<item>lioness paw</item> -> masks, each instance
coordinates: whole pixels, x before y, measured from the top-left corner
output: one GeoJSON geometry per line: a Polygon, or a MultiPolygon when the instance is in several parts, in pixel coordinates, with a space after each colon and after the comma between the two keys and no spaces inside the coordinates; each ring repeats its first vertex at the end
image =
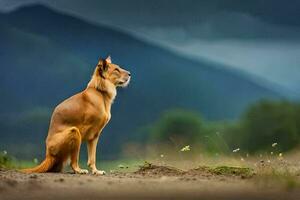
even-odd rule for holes
{"type": "Polygon", "coordinates": [[[76,170],[75,173],[78,174],[88,174],[88,170],[84,169],[78,169],[80,170],[76,170]]]}
{"type": "Polygon", "coordinates": [[[105,171],[99,170],[93,170],[92,173],[94,175],[104,175],[107,173],[105,171]]]}

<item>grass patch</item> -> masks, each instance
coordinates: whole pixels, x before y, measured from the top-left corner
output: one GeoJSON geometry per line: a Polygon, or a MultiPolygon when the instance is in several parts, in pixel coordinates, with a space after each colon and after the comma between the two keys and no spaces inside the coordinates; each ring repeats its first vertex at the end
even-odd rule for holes
{"type": "Polygon", "coordinates": [[[254,170],[250,168],[246,167],[241,167],[223,166],[212,167],[208,166],[201,166],[194,169],[189,170],[188,172],[189,174],[198,175],[202,175],[221,176],[232,176],[244,178],[250,178],[254,176],[255,174],[254,170]]]}
{"type": "Polygon", "coordinates": [[[210,172],[216,175],[234,176],[240,176],[246,178],[252,177],[254,174],[254,170],[250,168],[246,167],[240,167],[222,166],[217,166],[219,167],[211,168],[209,170],[210,172]]]}
{"type": "MultiPolygon", "coordinates": [[[[129,159],[125,159],[123,160],[116,160],[108,161],[106,160],[98,162],[97,165],[98,168],[107,172],[133,172],[137,170],[138,170],[139,166],[143,161],[139,160],[129,159]]],[[[30,168],[38,165],[43,160],[32,159],[34,160],[18,160],[10,156],[4,154],[0,152],[0,168],[13,169],[17,169],[30,168]]],[[[83,161],[79,163],[80,167],[83,168],[88,169],[86,162],[83,161]]],[[[72,171],[69,165],[66,162],[64,169],[64,171],[72,171]]]]}
{"type": "Polygon", "coordinates": [[[192,176],[234,176],[244,178],[249,178],[253,176],[255,174],[253,169],[245,167],[240,167],[222,166],[212,167],[206,166],[202,166],[192,169],[186,171],[176,168],[168,166],[161,165],[157,165],[147,162],[145,162],[135,173],[143,175],[158,175],[165,176],[185,176],[183,175],[192,176]]]}
{"type": "Polygon", "coordinates": [[[298,188],[300,187],[300,182],[299,175],[300,173],[299,168],[294,169],[296,168],[289,167],[285,165],[282,166],[278,165],[272,165],[261,167],[257,170],[257,175],[255,179],[256,182],[263,187],[272,187],[275,185],[280,185],[284,187],[285,189],[289,190],[293,189],[298,188]]]}

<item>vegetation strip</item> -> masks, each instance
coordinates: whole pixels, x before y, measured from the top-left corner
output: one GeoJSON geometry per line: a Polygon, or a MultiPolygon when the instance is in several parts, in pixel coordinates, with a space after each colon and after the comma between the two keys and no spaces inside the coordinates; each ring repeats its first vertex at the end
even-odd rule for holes
{"type": "Polygon", "coordinates": [[[230,176],[235,176],[243,178],[250,178],[254,176],[255,174],[254,170],[250,168],[244,167],[239,167],[221,166],[215,167],[201,166],[197,168],[191,169],[186,171],[178,169],[174,167],[166,166],[155,165],[151,163],[147,162],[145,162],[145,164],[139,167],[141,168],[134,173],[137,174],[143,175],[145,176],[149,175],[150,176],[160,175],[167,176],[181,176],[185,175],[198,176],[209,175],[230,176]]]}

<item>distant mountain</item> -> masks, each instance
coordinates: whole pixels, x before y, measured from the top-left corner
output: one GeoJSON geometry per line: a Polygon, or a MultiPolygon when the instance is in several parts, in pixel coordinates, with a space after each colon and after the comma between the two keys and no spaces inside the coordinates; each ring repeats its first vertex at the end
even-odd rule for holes
{"type": "Polygon", "coordinates": [[[13,12],[0,15],[0,58],[1,62],[0,75],[1,90],[0,109],[0,135],[2,144],[14,143],[33,143],[37,146],[44,145],[41,140],[46,137],[49,115],[54,106],[67,97],[85,88],[99,57],[111,54],[113,61],[132,72],[132,81],[128,89],[120,89],[112,110],[112,119],[101,138],[101,148],[107,157],[114,154],[120,150],[122,143],[140,128],[156,120],[163,111],[178,107],[196,111],[202,113],[205,118],[214,120],[225,119],[235,119],[250,104],[262,98],[281,98],[281,95],[256,83],[244,75],[228,70],[223,66],[204,61],[195,61],[187,59],[151,44],[135,38],[118,30],[92,24],[77,18],[63,14],[40,5],[35,5],[22,8],[13,12]]]}

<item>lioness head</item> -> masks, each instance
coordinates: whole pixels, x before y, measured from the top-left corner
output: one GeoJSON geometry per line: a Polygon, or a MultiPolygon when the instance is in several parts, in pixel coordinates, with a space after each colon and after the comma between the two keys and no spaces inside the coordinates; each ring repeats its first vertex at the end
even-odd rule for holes
{"type": "Polygon", "coordinates": [[[126,87],[129,83],[131,75],[130,72],[123,69],[119,66],[115,64],[112,63],[111,58],[109,55],[106,59],[100,59],[97,65],[97,70],[101,78],[109,81],[114,85],[117,87],[126,87]]]}
{"type": "Polygon", "coordinates": [[[92,87],[102,92],[106,92],[107,93],[113,98],[115,97],[116,93],[116,87],[126,87],[129,83],[131,75],[130,72],[123,69],[119,66],[115,64],[112,63],[111,58],[109,55],[106,59],[100,59],[94,71],[92,78],[89,83],[87,87],[92,87]]]}

